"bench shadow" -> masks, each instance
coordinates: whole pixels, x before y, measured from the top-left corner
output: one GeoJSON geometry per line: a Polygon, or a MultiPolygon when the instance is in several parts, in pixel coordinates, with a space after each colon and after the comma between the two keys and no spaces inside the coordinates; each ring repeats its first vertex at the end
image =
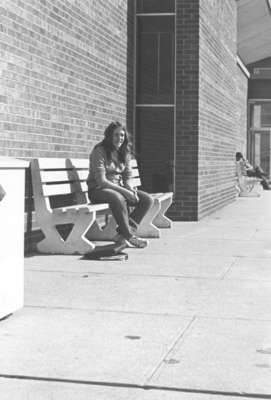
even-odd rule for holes
{"type": "MultiPolygon", "coordinates": [[[[91,251],[83,255],[74,253],[75,254],[70,254],[72,256],[77,255],[79,260],[88,260],[88,261],[92,260],[111,261],[109,260],[116,261],[122,261],[128,259],[128,254],[122,251],[124,249],[120,249],[115,242],[110,244],[102,245],[98,245],[91,251]]],[[[34,249],[23,256],[26,258],[34,257],[38,255],[39,257],[51,255],[47,253],[41,253],[34,249]]],[[[50,254],[53,255],[64,255],[62,254],[50,254]]],[[[65,256],[69,255],[69,254],[65,254],[65,256]]]]}
{"type": "Polygon", "coordinates": [[[101,245],[97,246],[91,251],[83,255],[80,259],[81,260],[92,260],[111,261],[109,260],[116,261],[127,260],[128,258],[128,254],[122,251],[124,249],[119,249],[119,246],[114,243],[113,244],[101,245]]]}

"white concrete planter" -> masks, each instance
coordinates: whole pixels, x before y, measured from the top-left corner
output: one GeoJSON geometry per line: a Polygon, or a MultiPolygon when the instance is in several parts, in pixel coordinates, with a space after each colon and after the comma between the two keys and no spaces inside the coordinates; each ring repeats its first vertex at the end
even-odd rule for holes
{"type": "Polygon", "coordinates": [[[0,202],[0,319],[12,313],[23,306],[24,290],[24,200],[25,178],[25,169],[30,164],[26,161],[4,157],[0,157],[0,184],[5,191],[5,195],[0,202]]]}

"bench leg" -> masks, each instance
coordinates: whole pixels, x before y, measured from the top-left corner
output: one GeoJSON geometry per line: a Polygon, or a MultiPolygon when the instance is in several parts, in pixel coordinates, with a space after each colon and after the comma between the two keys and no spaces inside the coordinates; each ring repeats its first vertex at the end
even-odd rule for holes
{"type": "Polygon", "coordinates": [[[115,220],[113,216],[112,215],[108,215],[107,217],[108,219],[106,224],[102,229],[99,225],[97,221],[94,222],[86,234],[87,239],[98,241],[112,241],[112,239],[116,234],[116,229],[117,225],[115,220]]]}
{"type": "MultiPolygon", "coordinates": [[[[37,244],[38,251],[43,253],[56,254],[84,254],[91,251],[95,248],[95,245],[85,237],[85,233],[87,232],[89,228],[94,222],[96,218],[95,211],[90,213],[83,213],[76,215],[76,219],[69,222],[74,223],[74,225],[69,235],[65,241],[58,232],[54,224],[42,226],[42,230],[45,235],[45,239],[37,244]]],[[[66,221],[62,223],[68,223],[66,221]]]]}
{"type": "MultiPolygon", "coordinates": [[[[161,208],[161,204],[158,199],[154,199],[154,204],[145,216],[137,227],[136,234],[141,237],[146,238],[160,238],[160,231],[158,226],[153,222],[155,218],[160,212],[161,208]]],[[[115,220],[112,215],[108,215],[108,221],[104,228],[101,228],[96,220],[92,225],[86,235],[87,239],[98,241],[111,241],[116,234],[116,229],[117,225],[115,220]]],[[[170,205],[172,203],[166,199],[159,219],[160,223],[164,227],[171,227],[171,222],[164,214],[170,205]]]]}
{"type": "Polygon", "coordinates": [[[246,192],[242,191],[244,192],[241,191],[239,195],[239,197],[260,197],[260,193],[252,191],[246,192]]]}
{"type": "Polygon", "coordinates": [[[172,203],[172,197],[170,197],[161,201],[161,205],[159,213],[156,216],[153,221],[153,223],[156,227],[161,228],[171,228],[172,224],[172,221],[167,217],[165,215],[166,212],[172,203]]]}
{"type": "Polygon", "coordinates": [[[142,220],[138,225],[136,233],[139,236],[145,238],[159,238],[160,236],[160,230],[153,223],[153,221],[157,214],[160,212],[161,206],[160,202],[156,199],[154,199],[154,203],[153,205],[148,212],[144,217],[142,220]]]}
{"type": "Polygon", "coordinates": [[[260,193],[257,190],[258,187],[259,189],[259,185],[260,185],[258,181],[255,181],[251,182],[247,181],[245,177],[240,177],[238,180],[239,197],[260,197],[260,193]]]}

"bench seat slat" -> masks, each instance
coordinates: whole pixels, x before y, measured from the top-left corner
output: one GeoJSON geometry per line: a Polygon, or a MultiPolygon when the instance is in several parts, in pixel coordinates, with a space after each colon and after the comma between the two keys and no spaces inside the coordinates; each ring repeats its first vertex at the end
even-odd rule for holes
{"type": "Polygon", "coordinates": [[[63,213],[69,211],[78,211],[82,210],[87,209],[91,212],[95,211],[100,211],[109,209],[109,205],[106,203],[103,203],[99,204],[87,204],[77,205],[62,207],[55,208],[51,211],[55,214],[63,213]]]}
{"type": "Polygon", "coordinates": [[[151,193],[151,196],[154,198],[160,200],[158,201],[162,201],[169,198],[173,196],[173,192],[167,192],[163,193],[151,193]]]}

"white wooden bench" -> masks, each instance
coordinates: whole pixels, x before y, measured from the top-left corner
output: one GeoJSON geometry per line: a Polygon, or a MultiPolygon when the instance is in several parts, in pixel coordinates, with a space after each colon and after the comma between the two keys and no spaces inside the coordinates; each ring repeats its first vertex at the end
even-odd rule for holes
{"type": "MultiPolygon", "coordinates": [[[[150,211],[153,215],[152,223],[157,229],[164,228],[170,228],[172,225],[172,221],[165,215],[168,209],[172,203],[173,196],[173,192],[167,192],[163,193],[152,193],[151,195],[154,200],[154,205],[150,211]]],[[[137,188],[141,186],[141,181],[137,163],[136,159],[133,159],[131,163],[133,174],[132,182],[132,186],[137,188]]],[[[144,237],[148,237],[147,226],[146,228],[142,222],[138,228],[138,235],[144,237]]],[[[159,237],[159,235],[154,237],[159,237]]],[[[152,232],[149,232],[150,235],[152,232]]]]}
{"type": "MultiPolygon", "coordinates": [[[[43,253],[64,254],[71,254],[76,253],[83,254],[95,248],[93,241],[105,240],[112,240],[116,233],[116,223],[110,211],[108,204],[89,204],[86,180],[88,175],[89,163],[88,159],[74,159],[40,158],[31,160],[31,171],[36,222],[44,234],[45,238],[37,244],[38,250],[43,253]],[[58,232],[60,227],[69,224],[74,225],[66,239],[58,232]],[[102,226],[98,221],[97,216],[102,213],[105,217],[105,222],[102,226]]],[[[137,228],[137,234],[143,237],[160,238],[160,228],[170,228],[172,223],[164,214],[172,203],[172,193],[157,193],[152,195],[154,199],[154,205],[145,216],[137,228]]],[[[133,187],[139,187],[141,183],[136,161],[133,161],[133,187]]]]}
{"type": "Polygon", "coordinates": [[[259,197],[260,195],[259,191],[263,190],[260,184],[262,180],[256,177],[250,177],[243,175],[241,166],[239,162],[236,162],[236,188],[239,196],[242,197],[259,197]]]}
{"type": "MultiPolygon", "coordinates": [[[[160,228],[170,228],[172,224],[171,220],[164,215],[172,203],[173,192],[169,192],[167,193],[158,193],[152,194],[154,201],[154,205],[145,216],[138,226],[137,229],[136,234],[142,237],[155,238],[159,238],[161,234],[160,228]]],[[[96,220],[93,224],[87,235],[88,238],[92,240],[110,240],[116,235],[116,224],[113,217],[109,214],[111,210],[108,210],[108,217],[106,226],[102,229],[96,220]]],[[[87,191],[86,180],[88,175],[89,165],[89,159],[70,159],[71,165],[78,174],[78,179],[81,183],[81,191],[87,191]]],[[[136,160],[132,160],[132,185],[137,188],[141,186],[141,182],[136,160]]]]}
{"type": "Polygon", "coordinates": [[[86,237],[86,234],[96,222],[96,212],[108,210],[108,204],[98,204],[92,205],[88,204],[87,191],[86,186],[82,191],[82,183],[78,180],[78,175],[74,170],[69,159],[43,158],[31,160],[31,170],[36,221],[43,233],[45,238],[36,245],[40,252],[49,253],[71,254],[76,253],[83,254],[90,251],[95,247],[94,243],[86,237]],[[56,227],[72,223],[73,227],[65,240],[56,227]]]}

